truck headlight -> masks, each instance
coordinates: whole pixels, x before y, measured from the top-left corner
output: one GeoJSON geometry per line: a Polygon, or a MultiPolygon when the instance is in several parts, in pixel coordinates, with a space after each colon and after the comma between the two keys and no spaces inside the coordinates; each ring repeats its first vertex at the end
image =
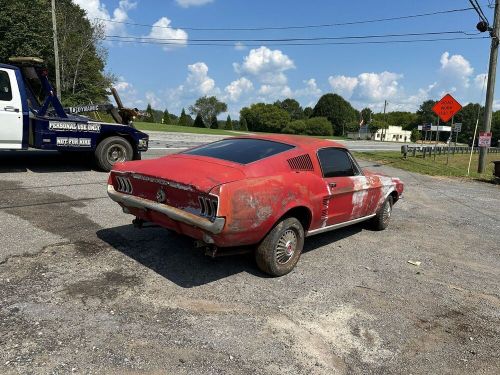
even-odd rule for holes
{"type": "Polygon", "coordinates": [[[138,144],[138,148],[141,150],[147,150],[148,146],[148,138],[142,138],[144,139],[139,139],[138,144]]]}

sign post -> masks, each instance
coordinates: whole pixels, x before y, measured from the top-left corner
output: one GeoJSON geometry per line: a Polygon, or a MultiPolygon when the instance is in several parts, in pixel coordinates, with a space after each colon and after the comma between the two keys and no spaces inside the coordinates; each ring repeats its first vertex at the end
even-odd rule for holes
{"type": "MultiPolygon", "coordinates": [[[[451,119],[452,119],[455,114],[460,111],[462,107],[460,103],[453,98],[450,94],[446,94],[443,98],[434,105],[432,109],[434,113],[438,116],[438,125],[437,125],[435,153],[437,145],[439,133],[439,118],[443,123],[447,123],[451,119]]],[[[434,155],[434,161],[435,159],[435,154],[434,155]]]]}

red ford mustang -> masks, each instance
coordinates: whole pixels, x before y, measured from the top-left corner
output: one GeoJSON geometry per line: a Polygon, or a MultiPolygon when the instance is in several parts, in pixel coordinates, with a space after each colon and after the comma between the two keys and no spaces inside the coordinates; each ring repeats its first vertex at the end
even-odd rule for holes
{"type": "Polygon", "coordinates": [[[116,164],[109,177],[108,195],[122,206],[124,212],[136,216],[136,223],[151,222],[193,238],[211,249],[214,256],[217,249],[254,246],[257,264],[261,270],[273,276],[283,275],[291,271],[299,260],[306,237],[370,219],[375,229],[382,230],[388,225],[394,203],[402,196],[403,184],[399,179],[371,173],[361,169],[350,153],[343,145],[326,140],[308,137],[277,135],[236,137],[219,141],[153,160],[135,161],[116,164]]]}

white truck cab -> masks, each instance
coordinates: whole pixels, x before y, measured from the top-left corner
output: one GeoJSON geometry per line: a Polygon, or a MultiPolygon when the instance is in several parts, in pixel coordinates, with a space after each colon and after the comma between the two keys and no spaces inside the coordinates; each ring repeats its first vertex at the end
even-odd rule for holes
{"type": "Polygon", "coordinates": [[[0,67],[0,149],[22,149],[23,135],[23,121],[22,102],[21,95],[16,76],[16,70],[0,67]]]}

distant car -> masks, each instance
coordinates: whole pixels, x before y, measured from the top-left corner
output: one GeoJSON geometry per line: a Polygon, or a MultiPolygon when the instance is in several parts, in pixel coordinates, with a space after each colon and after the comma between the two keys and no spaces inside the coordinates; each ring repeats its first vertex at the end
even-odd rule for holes
{"type": "Polygon", "coordinates": [[[251,136],[229,138],[158,159],[117,163],[110,174],[108,185],[108,195],[121,205],[125,213],[135,215],[137,220],[151,222],[193,238],[214,250],[222,248],[253,247],[258,266],[262,271],[274,276],[281,276],[291,271],[298,262],[306,237],[360,222],[369,219],[377,230],[385,229],[389,222],[393,205],[401,196],[404,184],[398,179],[363,171],[348,150],[342,145],[331,141],[308,137],[277,135],[251,136]]]}

